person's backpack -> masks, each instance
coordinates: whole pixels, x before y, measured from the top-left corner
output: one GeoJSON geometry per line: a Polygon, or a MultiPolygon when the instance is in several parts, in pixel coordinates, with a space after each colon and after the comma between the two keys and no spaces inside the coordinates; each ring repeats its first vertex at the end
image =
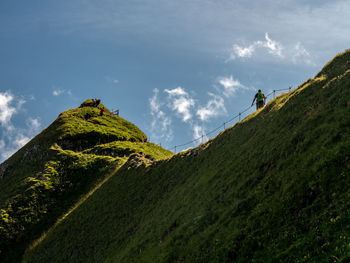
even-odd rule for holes
{"type": "Polygon", "coordinates": [[[262,101],[264,98],[264,94],[262,93],[257,93],[257,101],[262,101]]]}

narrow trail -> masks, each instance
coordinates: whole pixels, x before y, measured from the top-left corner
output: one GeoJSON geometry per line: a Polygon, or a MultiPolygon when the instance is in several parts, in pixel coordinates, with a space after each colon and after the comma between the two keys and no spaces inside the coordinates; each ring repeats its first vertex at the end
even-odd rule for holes
{"type": "MultiPolygon", "coordinates": [[[[230,119],[230,120],[224,122],[220,125],[212,130],[204,134],[203,134],[199,137],[187,142],[173,146],[173,147],[169,148],[169,150],[174,152],[175,154],[179,148],[189,145],[198,141],[202,144],[204,142],[204,138],[211,138],[207,136],[214,134],[214,135],[217,134],[217,131],[224,130],[225,130],[229,127],[225,126],[230,123],[234,123],[232,122],[237,119],[240,121],[244,118],[243,114],[247,112],[256,106],[252,105],[247,108],[241,111],[230,119]]],[[[267,95],[266,94],[266,98],[270,97],[272,94],[274,100],[276,97],[276,92],[288,91],[290,93],[292,90],[292,85],[288,88],[282,89],[278,89],[274,90],[267,95]]],[[[197,147],[198,145],[194,146],[189,148],[192,148],[197,147]]]]}

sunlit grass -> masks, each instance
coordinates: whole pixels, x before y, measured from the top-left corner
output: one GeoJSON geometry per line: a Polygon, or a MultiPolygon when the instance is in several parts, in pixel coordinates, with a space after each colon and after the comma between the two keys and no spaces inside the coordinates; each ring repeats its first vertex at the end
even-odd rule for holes
{"type": "MultiPolygon", "coordinates": [[[[348,262],[350,255],[350,229],[349,204],[350,167],[349,163],[350,141],[350,72],[345,64],[350,53],[348,50],[325,67],[317,77],[307,81],[291,92],[283,94],[258,111],[221,133],[214,139],[197,147],[149,165],[125,165],[97,191],[42,240],[38,246],[26,255],[26,262],[82,262],[277,262],[348,262]],[[331,63],[344,63],[337,66],[331,63]]],[[[124,153],[133,144],[117,142],[97,146],[85,152],[104,151],[106,147],[112,149],[118,145],[124,153]]],[[[140,151],[139,144],[134,147],[140,151]]]]}

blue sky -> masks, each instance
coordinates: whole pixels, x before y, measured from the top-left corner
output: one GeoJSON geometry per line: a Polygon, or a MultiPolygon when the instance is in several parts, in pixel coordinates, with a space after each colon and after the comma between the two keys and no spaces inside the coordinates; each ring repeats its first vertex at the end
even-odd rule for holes
{"type": "Polygon", "coordinates": [[[276,89],[295,87],[316,74],[329,59],[348,48],[350,41],[350,1],[317,1],[293,0],[277,1],[179,0],[175,1],[155,0],[142,1],[82,0],[58,1],[49,0],[15,1],[4,0],[0,4],[0,162],[6,159],[31,138],[54,121],[61,111],[77,107],[87,98],[100,98],[109,109],[119,109],[121,116],[134,123],[144,131],[153,142],[160,143],[167,148],[186,142],[211,130],[249,106],[257,89],[262,89],[266,94],[276,89]]]}

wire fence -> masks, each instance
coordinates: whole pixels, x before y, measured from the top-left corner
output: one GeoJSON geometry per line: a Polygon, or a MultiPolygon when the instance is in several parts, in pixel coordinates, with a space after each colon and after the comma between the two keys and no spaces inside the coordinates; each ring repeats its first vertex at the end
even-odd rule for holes
{"type": "MultiPolygon", "coordinates": [[[[250,110],[250,109],[254,107],[254,105],[251,105],[251,106],[247,108],[235,115],[230,119],[214,129],[204,134],[203,134],[199,137],[187,142],[182,144],[176,145],[169,149],[175,153],[176,153],[179,148],[192,144],[198,141],[202,143],[204,142],[204,138],[208,138],[208,136],[222,129],[225,130],[227,126],[226,125],[232,122],[237,119],[239,120],[237,121],[241,121],[243,117],[243,114],[250,110]]],[[[276,92],[287,91],[287,90],[290,92],[292,89],[291,85],[288,89],[281,89],[274,90],[265,97],[269,98],[272,94],[274,99],[276,96],[276,92]]]]}

